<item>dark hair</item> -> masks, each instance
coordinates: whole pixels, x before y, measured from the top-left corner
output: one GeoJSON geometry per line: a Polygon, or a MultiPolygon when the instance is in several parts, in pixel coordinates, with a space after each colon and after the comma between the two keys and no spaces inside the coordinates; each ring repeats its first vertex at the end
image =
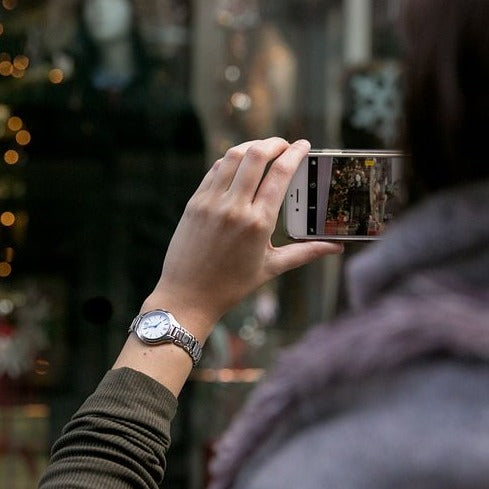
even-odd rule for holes
{"type": "Polygon", "coordinates": [[[406,68],[405,105],[405,147],[412,155],[412,181],[422,193],[489,177],[489,164],[485,156],[487,141],[489,137],[489,0],[404,0],[402,18],[406,68]]]}

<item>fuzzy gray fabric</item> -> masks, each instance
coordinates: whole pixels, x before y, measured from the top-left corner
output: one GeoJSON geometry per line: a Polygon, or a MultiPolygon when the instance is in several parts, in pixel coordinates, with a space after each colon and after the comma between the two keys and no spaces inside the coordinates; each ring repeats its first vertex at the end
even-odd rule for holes
{"type": "Polygon", "coordinates": [[[484,182],[457,189],[453,189],[435,196],[409,212],[389,230],[388,237],[352,260],[347,267],[347,278],[349,297],[353,308],[366,304],[391,288],[401,286],[415,274],[424,273],[433,276],[436,271],[440,280],[455,280],[480,289],[488,288],[489,252],[489,183],[484,182]]]}
{"type": "Polygon", "coordinates": [[[307,488],[378,489],[391,487],[417,489],[453,488],[462,489],[489,487],[489,257],[489,183],[483,183],[437,195],[412,210],[390,230],[385,238],[348,263],[347,273],[354,310],[329,324],[313,328],[300,343],[282,353],[275,367],[246,403],[242,412],[222,439],[211,467],[211,489],[307,488]],[[446,420],[446,430],[441,428],[439,417],[446,420]],[[472,413],[471,423],[467,422],[465,413],[472,413]]]}

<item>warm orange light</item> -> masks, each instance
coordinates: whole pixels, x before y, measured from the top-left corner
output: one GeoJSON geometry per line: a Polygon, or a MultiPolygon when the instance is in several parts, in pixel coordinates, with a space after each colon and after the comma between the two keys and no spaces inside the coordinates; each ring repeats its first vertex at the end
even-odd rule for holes
{"type": "Polygon", "coordinates": [[[35,365],[35,373],[42,376],[47,374],[50,368],[50,363],[48,360],[40,358],[36,360],[35,365]]]}
{"type": "Polygon", "coordinates": [[[16,8],[17,4],[17,0],[2,0],[2,4],[5,9],[8,10],[12,10],[16,8]]]}
{"type": "Polygon", "coordinates": [[[4,251],[5,257],[5,261],[8,262],[12,262],[14,258],[14,249],[11,247],[7,247],[4,251]]]}
{"type": "Polygon", "coordinates": [[[13,63],[14,67],[19,70],[26,70],[29,65],[29,58],[25,55],[18,55],[14,57],[13,63]]]}
{"type": "Polygon", "coordinates": [[[31,134],[26,130],[20,130],[16,135],[15,137],[18,144],[24,146],[29,144],[31,140],[31,134]]]}
{"type": "Polygon", "coordinates": [[[0,34],[1,36],[4,32],[4,27],[2,23],[0,23],[0,34]]]}
{"type": "Polygon", "coordinates": [[[7,227],[12,226],[15,222],[15,216],[12,212],[8,211],[4,211],[0,216],[0,223],[5,226],[7,227]]]}
{"type": "Polygon", "coordinates": [[[13,70],[13,66],[11,62],[6,60],[1,62],[0,63],[0,75],[5,76],[9,76],[12,74],[13,70]]]}
{"type": "Polygon", "coordinates": [[[13,150],[7,150],[4,155],[4,160],[7,164],[12,165],[18,163],[19,159],[19,155],[17,151],[13,150]]]}
{"type": "Polygon", "coordinates": [[[21,118],[17,116],[13,116],[8,119],[7,124],[8,128],[12,131],[17,131],[21,129],[23,125],[23,122],[21,118]]]}
{"type": "Polygon", "coordinates": [[[58,84],[61,83],[64,79],[64,74],[62,70],[57,68],[53,68],[55,69],[50,70],[48,76],[49,80],[54,84],[58,84]]]}
{"type": "Polygon", "coordinates": [[[14,67],[14,68],[11,75],[13,77],[19,79],[24,77],[26,72],[23,70],[19,70],[14,67]]]}
{"type": "Polygon", "coordinates": [[[6,262],[0,262],[0,277],[4,277],[3,278],[7,277],[11,274],[12,270],[12,268],[10,264],[6,262]]]}
{"type": "Polygon", "coordinates": [[[44,404],[28,404],[23,406],[23,412],[26,417],[31,418],[46,418],[50,415],[50,410],[48,406],[44,404]]]}

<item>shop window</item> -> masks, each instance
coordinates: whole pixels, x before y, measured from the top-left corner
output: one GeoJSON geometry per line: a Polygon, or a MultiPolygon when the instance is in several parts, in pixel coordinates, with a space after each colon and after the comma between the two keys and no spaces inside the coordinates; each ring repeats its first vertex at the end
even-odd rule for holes
{"type": "MultiPolygon", "coordinates": [[[[164,252],[185,204],[210,164],[231,146],[248,139],[279,135],[288,139],[308,138],[315,147],[392,147],[398,144],[402,83],[394,26],[400,3],[396,0],[97,0],[47,0],[43,2],[2,1],[0,11],[0,487],[32,487],[47,460],[50,445],[72,413],[110,367],[125,338],[127,325],[158,277],[164,252]]],[[[213,444],[280,350],[301,335],[310,324],[333,317],[342,306],[341,258],[332,257],[288,274],[265,286],[224,318],[209,341],[200,368],[195,370],[182,395],[180,411],[174,425],[167,484],[175,488],[204,487],[207,463],[213,444]]],[[[273,238],[276,245],[288,242],[280,225],[273,238]]]]}

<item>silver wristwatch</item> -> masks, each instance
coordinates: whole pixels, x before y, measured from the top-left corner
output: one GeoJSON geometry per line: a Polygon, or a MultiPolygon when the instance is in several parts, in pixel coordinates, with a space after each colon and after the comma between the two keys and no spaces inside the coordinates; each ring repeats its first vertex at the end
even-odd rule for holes
{"type": "Polygon", "coordinates": [[[135,332],[139,339],[146,344],[156,345],[171,342],[178,346],[182,347],[192,358],[193,366],[196,366],[202,355],[202,347],[195,337],[178,323],[172,314],[165,310],[157,309],[140,314],[133,320],[129,329],[129,333],[135,332]]]}

